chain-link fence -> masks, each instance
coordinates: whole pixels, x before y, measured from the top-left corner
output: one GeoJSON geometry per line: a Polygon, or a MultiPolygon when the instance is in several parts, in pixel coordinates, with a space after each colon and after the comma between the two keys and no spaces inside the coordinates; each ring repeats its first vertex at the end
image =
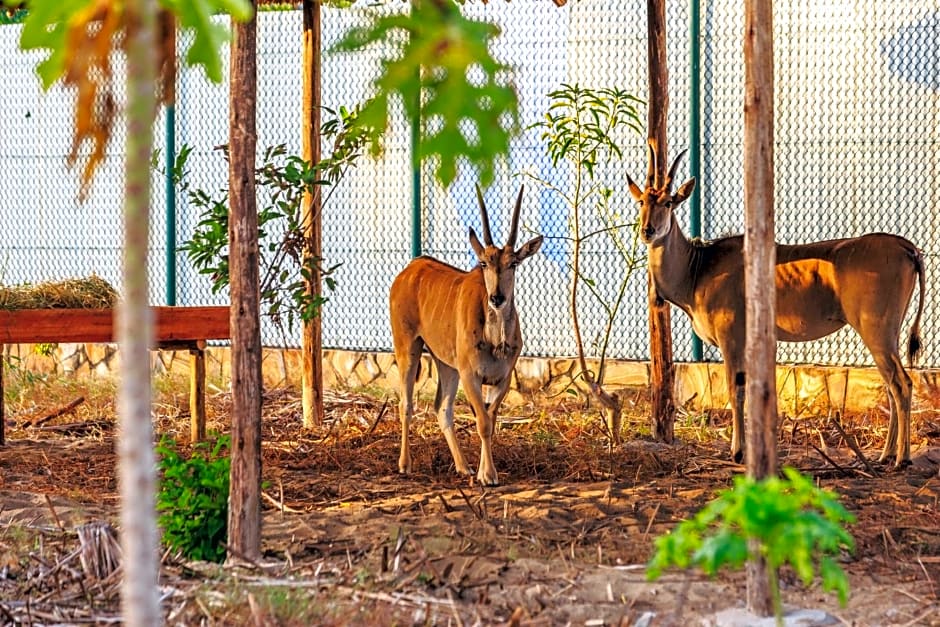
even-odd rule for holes
{"type": "MultiPolygon", "coordinates": [[[[889,231],[908,237],[924,250],[927,269],[924,365],[940,365],[940,349],[934,341],[938,319],[937,212],[940,206],[940,10],[935,0],[836,2],[799,0],[775,3],[776,142],[775,147],[777,240],[790,243],[889,231]]],[[[123,126],[119,126],[87,202],[77,204],[77,174],[64,168],[72,133],[72,99],[57,86],[43,94],[33,71],[38,56],[18,51],[19,26],[0,26],[0,69],[6,83],[0,137],[0,283],[32,282],[97,273],[120,287],[123,126]]],[[[338,284],[323,312],[324,344],[337,348],[387,350],[391,344],[386,298],[392,279],[410,258],[412,201],[416,190],[421,201],[422,251],[464,268],[473,263],[466,230],[480,226],[472,171],[461,172],[451,188],[441,189],[427,167],[415,178],[411,164],[410,126],[401,111],[396,111],[380,159],[362,159],[323,208],[324,252],[327,264],[341,263],[334,276],[338,284]]],[[[494,50],[500,60],[514,67],[524,127],[542,118],[549,103],[548,93],[566,83],[592,87],[617,87],[646,98],[646,3],[638,0],[580,0],[559,8],[543,0],[464,4],[468,14],[497,23],[503,30],[494,50]]],[[[536,130],[518,137],[486,196],[496,239],[502,241],[517,186],[526,181],[520,240],[538,231],[547,237],[540,254],[524,263],[518,274],[517,295],[529,355],[572,355],[575,349],[568,306],[571,252],[568,209],[550,191],[534,185],[520,173],[536,174],[564,188],[572,173],[552,166],[536,130]]],[[[703,236],[712,237],[743,230],[743,5],[733,0],[716,0],[700,4],[701,174],[703,236]]],[[[301,15],[297,10],[259,15],[259,149],[281,143],[299,154],[301,119],[301,15]]],[[[226,186],[226,164],[215,147],[228,142],[228,87],[208,84],[200,70],[180,70],[175,143],[191,145],[189,185],[213,192],[226,186]]],[[[672,155],[690,144],[690,5],[668,2],[667,7],[670,100],[668,138],[672,155]]],[[[382,50],[323,55],[323,102],[327,107],[352,106],[366,99],[382,50]]],[[[610,355],[630,360],[649,357],[645,274],[636,273],[614,327],[610,355]]],[[[871,363],[856,334],[846,329],[821,341],[779,346],[780,361],[844,364],[871,363]]],[[[637,179],[646,172],[644,138],[627,136],[625,158],[598,165],[599,178],[614,190],[612,204],[632,220],[636,214],[625,185],[625,171],[637,179]]],[[[162,176],[155,172],[151,246],[151,296],[154,303],[166,302],[166,201],[162,176]]],[[[583,258],[584,272],[608,295],[622,279],[623,261],[600,237],[583,258]]],[[[176,253],[178,304],[224,303],[181,253],[176,253]]],[[[324,49],[378,9],[323,10],[324,49]]],[[[595,342],[607,319],[602,305],[583,294],[581,320],[586,343],[595,342]]],[[[676,359],[691,358],[691,330],[684,314],[673,315],[676,359]]],[[[178,198],[177,238],[181,243],[193,232],[199,212],[178,198]]],[[[264,325],[266,345],[299,345],[299,332],[284,337],[271,325],[264,325]]],[[[163,115],[156,123],[156,138],[165,137],[163,115]]],[[[688,205],[680,209],[680,222],[688,229],[688,205]]],[[[384,10],[407,10],[405,3],[393,3],[384,10]]],[[[706,348],[705,358],[719,359],[716,349],[706,348]]]]}

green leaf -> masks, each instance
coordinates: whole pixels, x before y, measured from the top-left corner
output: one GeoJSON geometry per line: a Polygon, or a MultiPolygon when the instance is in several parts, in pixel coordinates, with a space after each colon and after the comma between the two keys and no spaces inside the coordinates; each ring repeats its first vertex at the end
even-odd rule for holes
{"type": "Polygon", "coordinates": [[[185,56],[186,62],[191,66],[202,66],[207,76],[212,82],[219,83],[222,79],[222,67],[220,47],[231,39],[227,25],[213,20],[213,15],[228,14],[235,20],[241,22],[249,21],[252,15],[252,5],[245,0],[160,0],[161,6],[173,12],[177,18],[181,30],[192,32],[193,41],[185,56]]]}
{"type": "Polygon", "coordinates": [[[78,14],[86,10],[93,0],[76,0],[72,2],[62,2],[58,0],[32,1],[21,31],[20,46],[22,50],[48,50],[48,56],[40,62],[37,68],[44,89],[47,89],[63,75],[67,41],[67,24],[78,14]]]}
{"type": "Polygon", "coordinates": [[[422,119],[421,140],[414,156],[417,162],[427,160],[434,163],[436,176],[446,187],[455,179],[459,162],[466,162],[479,171],[482,186],[493,179],[495,160],[508,154],[509,141],[518,131],[518,105],[516,93],[509,79],[510,69],[494,60],[489,49],[499,30],[493,25],[464,18],[456,5],[450,2],[415,2],[409,13],[379,17],[369,28],[353,29],[335,46],[334,51],[354,51],[381,41],[394,50],[392,57],[382,63],[380,74],[374,81],[376,94],[362,109],[357,123],[367,127],[372,154],[379,154],[380,140],[387,128],[390,95],[400,99],[408,116],[413,120],[422,119]]]}
{"type": "MultiPolygon", "coordinates": [[[[252,5],[246,0],[160,0],[161,6],[176,14],[181,29],[192,32],[193,42],[186,54],[186,61],[191,65],[202,65],[211,81],[220,82],[222,78],[222,66],[219,47],[230,39],[227,26],[212,20],[213,15],[227,14],[237,21],[247,21],[252,16],[252,5]]],[[[20,47],[24,50],[47,50],[47,55],[36,67],[45,90],[63,76],[67,45],[67,25],[80,13],[87,10],[94,0],[31,0],[21,34],[20,47]]]]}
{"type": "Polygon", "coordinates": [[[783,468],[784,479],[773,477],[758,481],[745,476],[735,477],[733,488],[723,491],[691,519],[680,523],[671,534],[656,539],[654,556],[648,566],[648,576],[656,576],[667,566],[685,568],[698,565],[706,573],[713,574],[725,566],[739,568],[749,556],[749,546],[754,542],[772,569],[789,563],[806,586],[815,578],[817,566],[826,591],[837,591],[841,604],[845,603],[848,596],[847,577],[834,558],[843,550],[852,550],[854,542],[850,534],[840,525],[855,519],[837,503],[834,493],[819,488],[807,477],[790,468],[783,468]]]}

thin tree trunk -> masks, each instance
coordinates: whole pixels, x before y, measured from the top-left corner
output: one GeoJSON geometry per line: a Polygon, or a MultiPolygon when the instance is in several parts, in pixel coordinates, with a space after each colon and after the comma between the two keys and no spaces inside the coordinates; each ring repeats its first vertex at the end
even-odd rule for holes
{"type": "Polygon", "coordinates": [[[153,54],[156,44],[155,32],[157,4],[154,0],[133,0],[126,3],[127,45],[127,148],[124,201],[124,297],[117,311],[117,335],[121,350],[121,379],[118,395],[119,435],[117,444],[121,501],[121,542],[123,558],[122,611],[125,624],[129,626],[148,626],[161,624],[158,590],[158,540],[155,509],[156,467],[151,419],[150,353],[153,323],[148,305],[148,278],[147,263],[150,190],[150,159],[153,139],[152,127],[156,106],[155,92],[156,70],[153,54]]]}
{"type": "MultiPolygon", "coordinates": [[[[746,0],[744,52],[745,64],[744,140],[745,266],[746,314],[746,403],[745,422],[748,426],[746,449],[748,474],[758,480],[776,472],[776,427],[777,417],[775,375],[775,282],[773,134],[774,118],[772,0],[746,0]]],[[[773,594],[765,560],[752,560],[747,567],[747,593],[749,610],[761,616],[773,615],[773,594]]]]}
{"type": "Polygon", "coordinates": [[[245,24],[233,23],[230,83],[230,256],[232,355],[232,395],[231,462],[228,532],[231,559],[257,559],[260,555],[261,518],[260,501],[261,461],[261,387],[260,290],[257,207],[255,191],[256,117],[256,16],[245,24]]]}
{"type": "MultiPolygon", "coordinates": [[[[669,305],[657,296],[652,277],[648,272],[648,301],[650,332],[651,380],[651,430],[655,439],[671,443],[674,438],[675,407],[674,398],[674,369],[672,348],[671,317],[669,305]]],[[[659,182],[664,179],[668,151],[667,136],[668,92],[668,76],[665,19],[665,0],[648,0],[648,63],[649,85],[648,114],[648,135],[656,144],[657,168],[656,177],[659,182]]]]}
{"type": "MultiPolygon", "coordinates": [[[[312,164],[318,164],[321,158],[320,133],[321,65],[320,51],[321,39],[321,19],[320,2],[313,0],[303,0],[303,69],[302,158],[312,164]]],[[[322,338],[321,315],[317,316],[303,323],[303,336],[302,351],[303,357],[302,396],[303,424],[307,428],[322,424],[323,412],[322,338]]],[[[322,253],[322,219],[321,188],[318,184],[311,192],[304,194],[302,206],[305,244],[304,266],[312,269],[310,277],[304,280],[305,295],[321,295],[320,261],[322,253]]]]}

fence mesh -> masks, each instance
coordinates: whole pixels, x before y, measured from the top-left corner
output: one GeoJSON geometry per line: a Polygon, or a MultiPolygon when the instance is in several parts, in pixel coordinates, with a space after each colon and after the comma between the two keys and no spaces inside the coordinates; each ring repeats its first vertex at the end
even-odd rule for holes
{"type": "MultiPolygon", "coordinates": [[[[938,225],[934,214],[940,205],[940,13],[934,0],[836,2],[798,0],[774,5],[776,225],[777,241],[791,243],[888,231],[908,237],[924,250],[927,272],[923,365],[940,366],[940,349],[934,341],[938,318],[938,225]]],[[[43,93],[33,70],[39,55],[18,50],[20,26],[1,26],[0,70],[6,81],[0,127],[0,280],[9,285],[97,273],[120,288],[124,130],[121,121],[86,203],[77,203],[77,173],[64,167],[72,132],[72,96],[57,86],[43,93]]],[[[322,213],[326,264],[341,264],[334,274],[337,286],[323,312],[324,344],[336,348],[387,350],[391,344],[386,298],[392,279],[411,257],[411,201],[417,192],[421,201],[422,251],[464,268],[473,264],[466,230],[479,227],[474,172],[463,170],[450,188],[441,188],[428,165],[413,176],[409,121],[395,109],[380,159],[364,158],[333,192],[322,213]]],[[[467,14],[501,26],[494,54],[513,68],[524,127],[540,119],[548,105],[548,93],[565,84],[620,88],[646,99],[646,3],[638,0],[580,0],[559,8],[542,0],[464,4],[467,14]]],[[[528,355],[570,355],[575,351],[568,304],[571,253],[568,209],[550,192],[522,174],[536,174],[562,187],[570,184],[572,172],[552,166],[536,130],[520,135],[485,196],[493,221],[494,238],[502,241],[518,186],[525,183],[520,242],[537,231],[547,237],[541,251],[518,270],[517,296],[528,355]]],[[[743,230],[743,6],[733,0],[713,0],[700,3],[702,204],[703,237],[714,237],[743,230]]],[[[259,149],[283,143],[292,154],[300,154],[302,17],[298,10],[259,14],[259,149]]],[[[188,182],[214,194],[226,187],[226,163],[216,148],[228,141],[228,86],[209,84],[200,70],[180,69],[174,143],[192,146],[188,182]]],[[[393,3],[384,8],[323,9],[323,102],[326,107],[353,106],[367,99],[383,50],[337,54],[329,50],[347,29],[380,11],[407,10],[407,4],[393,3]]],[[[688,3],[668,2],[667,25],[670,97],[667,135],[672,155],[689,145],[690,33],[688,3]]],[[[627,359],[649,358],[645,274],[633,276],[613,329],[609,355],[627,359]]],[[[852,330],[844,329],[828,338],[804,344],[779,344],[779,361],[867,365],[871,359],[852,330]]],[[[643,137],[630,135],[624,157],[598,165],[599,179],[613,190],[613,205],[632,220],[635,215],[623,175],[643,176],[646,156],[643,137]]],[[[166,302],[166,199],[163,175],[154,171],[151,249],[151,299],[156,304],[166,302]]],[[[597,237],[584,253],[585,272],[603,294],[613,294],[623,275],[623,262],[608,240],[597,237]]],[[[178,305],[226,303],[228,294],[212,294],[207,279],[195,272],[182,253],[176,252],[178,305]]],[[[603,307],[586,292],[579,293],[585,341],[594,345],[608,319],[603,307]]],[[[691,329],[684,314],[672,316],[676,359],[691,359],[691,329]]],[[[198,211],[181,196],[177,201],[177,242],[186,241],[199,219],[198,211]]],[[[285,335],[267,322],[262,329],[266,345],[299,345],[299,330],[285,335]]],[[[159,146],[166,132],[164,115],[154,125],[159,146]]],[[[688,231],[688,205],[680,207],[680,223],[688,231]]],[[[706,348],[706,359],[720,359],[716,349],[706,348]]]]}

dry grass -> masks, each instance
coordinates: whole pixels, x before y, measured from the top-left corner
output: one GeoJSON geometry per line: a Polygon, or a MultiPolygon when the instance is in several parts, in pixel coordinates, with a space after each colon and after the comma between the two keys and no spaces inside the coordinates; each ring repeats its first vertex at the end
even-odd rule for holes
{"type": "Polygon", "coordinates": [[[118,298],[116,290],[106,281],[95,275],[85,278],[77,278],[60,281],[12,286],[0,286],[0,309],[14,310],[25,309],[75,308],[80,309],[109,308],[116,305],[118,298]]]}

